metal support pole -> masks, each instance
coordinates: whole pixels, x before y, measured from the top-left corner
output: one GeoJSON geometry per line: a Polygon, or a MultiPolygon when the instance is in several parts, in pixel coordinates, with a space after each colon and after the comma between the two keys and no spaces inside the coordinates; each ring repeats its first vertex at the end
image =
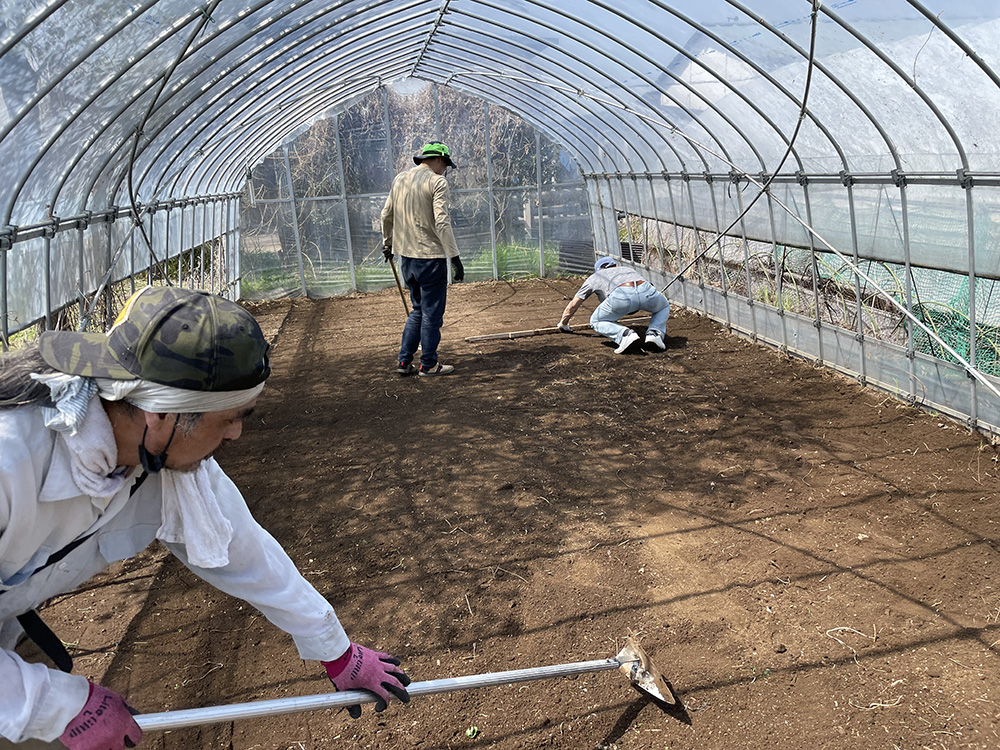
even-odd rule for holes
{"type": "Polygon", "coordinates": [[[129,250],[130,286],[130,296],[135,293],[135,276],[136,272],[135,263],[135,229],[133,228],[129,234],[129,238],[130,246],[129,250]]]}
{"type": "Polygon", "coordinates": [[[241,261],[242,241],[242,216],[241,207],[236,198],[234,197],[231,210],[237,212],[233,222],[234,242],[232,250],[232,264],[231,282],[233,285],[233,299],[241,299],[242,293],[241,283],[242,281],[242,265],[241,261]]]}
{"type": "Polygon", "coordinates": [[[181,203],[180,210],[180,219],[179,236],[177,260],[177,286],[183,286],[182,276],[184,249],[184,233],[186,206],[186,201],[181,203]]]}
{"type": "Polygon", "coordinates": [[[545,278],[546,274],[544,240],[543,215],[542,186],[542,169],[541,136],[537,130],[535,133],[536,160],[536,197],[537,215],[539,258],[539,274],[541,278],[545,278]]]}
{"type": "Polygon", "coordinates": [[[295,243],[302,296],[307,296],[304,272],[303,257],[301,245],[294,189],[290,168],[290,162],[287,143],[282,145],[284,164],[288,186],[292,218],[293,232],[295,243]]]}
{"type": "Polygon", "coordinates": [[[85,234],[87,223],[82,221],[77,223],[77,237],[78,283],[78,325],[83,322],[86,312],[85,289],[85,266],[84,262],[85,234]]]}
{"type": "MultiPolygon", "coordinates": [[[[152,285],[154,258],[159,257],[155,249],[156,236],[153,230],[155,220],[155,214],[150,213],[149,239],[149,243],[147,263],[146,267],[147,275],[147,286],[152,285]]],[[[163,251],[164,259],[163,263],[166,264],[166,257],[169,251],[170,211],[169,205],[166,211],[166,215],[163,220],[164,224],[164,246],[163,251]]],[[[140,214],[139,221],[143,220],[140,214]]],[[[167,267],[164,265],[164,273],[167,267]]]]}
{"type": "MultiPolygon", "coordinates": [[[[713,211],[717,241],[716,245],[719,259],[720,283],[726,310],[726,326],[732,328],[733,320],[730,297],[728,293],[728,279],[724,251],[725,237],[722,233],[722,226],[712,177],[706,172],[706,184],[711,200],[713,211]]],[[[752,297],[748,293],[748,303],[751,307],[752,333],[755,338],[757,334],[756,320],[752,306],[753,302],[752,297]]]]}
{"type": "MultiPolygon", "coordinates": [[[[676,203],[671,183],[671,179],[669,173],[664,173],[664,178],[666,182],[674,231],[677,256],[677,264],[678,274],[685,266],[683,259],[683,253],[681,229],[678,220],[676,203]]],[[[687,294],[687,286],[681,278],[681,300],[684,307],[690,307],[687,294]]]]}
{"type": "Polygon", "coordinates": [[[660,261],[660,271],[664,276],[666,273],[666,267],[664,253],[663,240],[661,230],[662,223],[652,174],[648,173],[646,176],[650,192],[651,200],[651,208],[655,225],[657,247],[657,251],[660,261]]]}
{"type": "Polygon", "coordinates": [[[44,330],[52,330],[52,324],[51,312],[52,306],[51,275],[51,243],[53,235],[51,230],[47,229],[43,239],[43,265],[44,269],[43,278],[43,285],[44,313],[43,320],[44,330]]]}
{"type": "Polygon", "coordinates": [[[221,238],[217,232],[217,229],[221,229],[221,226],[217,228],[216,223],[220,208],[217,204],[217,200],[213,199],[212,204],[210,231],[210,241],[211,243],[209,257],[209,291],[215,292],[214,278],[215,266],[215,260],[218,250],[221,246],[221,238]]]}
{"type": "MultiPolygon", "coordinates": [[[[908,200],[905,176],[899,175],[899,182],[901,209],[901,219],[903,238],[905,289],[906,311],[913,315],[913,284],[908,215],[908,200]]],[[[914,332],[913,326],[909,326],[907,349],[909,355],[908,359],[909,381],[909,395],[911,400],[916,402],[919,385],[916,372],[914,332]]],[[[970,349],[970,364],[974,365],[974,358],[970,349]]],[[[859,298],[858,303],[860,309],[862,302],[859,298]]]]}
{"type": "MultiPolygon", "coordinates": [[[[977,368],[977,322],[976,299],[976,254],[974,208],[972,191],[973,185],[971,178],[963,178],[960,172],[961,186],[965,189],[966,199],[968,230],[968,254],[969,304],[969,356],[968,360],[972,367],[977,368]]],[[[970,378],[970,426],[976,428],[978,421],[978,381],[974,378],[970,378]]]]}
{"type": "Polygon", "coordinates": [[[106,224],[106,259],[105,263],[106,277],[108,281],[104,289],[104,308],[105,312],[104,323],[104,330],[107,331],[114,319],[114,313],[112,295],[112,284],[113,278],[112,265],[114,254],[112,245],[113,243],[113,234],[112,230],[114,213],[110,215],[106,224]]]}
{"type": "Polygon", "coordinates": [[[338,162],[338,173],[340,188],[339,199],[342,207],[350,278],[351,282],[351,287],[354,291],[358,291],[352,236],[345,181],[344,160],[340,130],[340,117],[337,113],[334,118],[335,143],[338,162]]]}
{"type": "Polygon", "coordinates": [[[493,267],[493,278],[496,280],[500,278],[497,251],[496,218],[493,177],[491,135],[489,102],[484,100],[484,115],[486,144],[488,193],[490,224],[490,233],[493,267]]]}
{"type": "MultiPolygon", "coordinates": [[[[817,332],[817,353],[820,363],[824,363],[824,346],[823,325],[821,311],[819,291],[820,281],[817,250],[813,233],[807,232],[807,240],[809,244],[812,279],[814,308],[814,319],[813,324],[817,332]]],[[[803,178],[801,182],[807,222],[809,226],[814,226],[811,208],[811,197],[807,182],[803,178]]]]}
{"type": "MultiPolygon", "coordinates": [[[[766,194],[772,249],[772,254],[774,258],[777,277],[778,305],[781,326],[782,340],[782,351],[787,352],[789,343],[786,318],[784,314],[785,305],[783,295],[783,275],[787,254],[783,253],[779,262],[777,247],[777,228],[775,223],[772,196],[769,189],[766,194]]],[[[762,180],[762,184],[766,183],[766,178],[762,180]]]]}
{"type": "MultiPolygon", "coordinates": [[[[698,270],[699,278],[698,286],[704,290],[705,280],[705,275],[703,267],[703,257],[707,249],[704,245],[703,239],[697,229],[698,223],[696,217],[696,212],[693,192],[690,183],[690,175],[684,173],[682,177],[686,183],[691,212],[691,223],[695,241],[695,249],[697,253],[696,260],[696,266],[698,270]]],[[[703,312],[707,313],[706,298],[702,294],[702,306],[703,312]]]]}
{"type": "Polygon", "coordinates": [[[202,231],[202,238],[199,244],[200,251],[199,264],[199,285],[201,289],[205,289],[205,277],[204,273],[205,257],[205,246],[210,240],[211,236],[208,231],[209,225],[208,221],[209,213],[215,201],[210,200],[203,204],[202,231]]]}
{"type": "Polygon", "coordinates": [[[231,198],[224,198],[219,209],[219,241],[218,250],[213,260],[213,283],[217,294],[226,294],[226,281],[227,257],[230,249],[231,239],[231,233],[230,210],[233,202],[231,198]]]}
{"type": "Polygon", "coordinates": [[[648,255],[648,235],[645,216],[642,205],[641,197],[638,186],[638,178],[633,171],[630,175],[637,201],[636,208],[636,216],[640,223],[643,259],[642,260],[644,267],[649,270],[648,255]]]}
{"type": "MultiPolygon", "coordinates": [[[[622,182],[624,176],[620,173],[615,174],[622,198],[622,212],[624,215],[626,240],[629,247],[629,261],[634,262],[633,251],[632,227],[625,199],[625,191],[622,182]]],[[[617,237],[617,254],[624,257],[621,248],[622,242],[620,220],[616,209],[615,214],[617,237]]],[[[612,192],[612,206],[615,206],[613,190],[612,192]]]]}
{"type": "Polygon", "coordinates": [[[0,231],[0,351],[7,351],[9,346],[9,328],[8,321],[9,311],[7,274],[8,266],[8,254],[13,244],[14,228],[9,226],[0,231]]]}

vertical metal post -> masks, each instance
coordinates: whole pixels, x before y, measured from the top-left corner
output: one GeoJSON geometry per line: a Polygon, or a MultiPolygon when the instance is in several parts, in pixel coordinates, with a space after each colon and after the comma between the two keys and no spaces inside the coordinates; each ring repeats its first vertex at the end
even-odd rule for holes
{"type": "MultiPolygon", "coordinates": [[[[908,201],[905,176],[897,173],[901,202],[901,218],[903,238],[905,288],[906,309],[912,316],[913,310],[912,269],[911,260],[908,215],[908,201]]],[[[916,374],[914,334],[913,326],[908,326],[909,330],[907,346],[909,376],[910,380],[909,387],[910,398],[914,400],[917,398],[918,383],[916,374]]],[[[859,299],[858,303],[860,310],[861,300],[859,299]]]]}
{"type": "Polygon", "coordinates": [[[51,242],[54,232],[51,227],[46,227],[43,239],[43,259],[44,273],[43,277],[44,313],[44,330],[52,330],[52,319],[51,314],[52,304],[51,281],[51,242]]]}
{"type": "Polygon", "coordinates": [[[114,314],[112,294],[113,282],[112,260],[114,255],[112,246],[113,242],[113,234],[112,230],[114,221],[116,216],[116,212],[112,212],[106,219],[106,256],[105,265],[108,281],[104,288],[105,307],[104,329],[108,330],[114,319],[114,314]]]}
{"type": "Polygon", "coordinates": [[[621,257],[620,238],[617,221],[617,213],[614,203],[614,193],[611,182],[611,178],[606,172],[603,176],[606,186],[609,205],[608,209],[600,211],[603,242],[605,246],[603,253],[597,251],[595,246],[595,255],[607,254],[621,257]],[[609,216],[613,226],[609,228],[607,224],[609,216]],[[612,245],[612,236],[614,240],[612,245]]]}
{"type": "Polygon", "coordinates": [[[242,283],[242,265],[241,261],[242,241],[242,216],[241,205],[237,203],[238,199],[234,199],[232,210],[236,211],[235,221],[233,221],[234,241],[232,250],[233,256],[232,255],[233,266],[231,275],[232,277],[234,299],[240,299],[242,294],[241,281],[242,283]]]}
{"type": "MultiPolygon", "coordinates": [[[[737,210],[740,217],[739,223],[743,250],[747,288],[747,298],[751,314],[751,323],[754,337],[758,332],[756,313],[754,303],[753,284],[750,263],[750,250],[746,230],[742,192],[740,188],[740,173],[734,171],[732,176],[738,200],[737,210]]],[[[780,303],[780,284],[778,285],[779,293],[778,316],[783,315],[780,303]]],[[[723,263],[723,277],[727,278],[725,267],[723,263]]]]}
{"type": "Polygon", "coordinates": [[[214,204],[214,199],[206,201],[203,205],[202,228],[202,236],[199,245],[199,285],[201,289],[205,289],[204,263],[205,255],[205,246],[209,240],[208,225],[208,216],[210,207],[214,204]]]}
{"type": "Polygon", "coordinates": [[[290,170],[290,162],[287,144],[282,144],[284,164],[288,186],[293,226],[293,233],[295,242],[302,295],[307,296],[304,272],[303,257],[300,238],[296,204],[294,187],[290,170]]]}
{"type": "Polygon", "coordinates": [[[8,255],[13,243],[12,228],[6,226],[0,236],[0,351],[7,351],[9,346],[8,307],[8,294],[7,271],[8,255]]]}
{"type": "MultiPolygon", "coordinates": [[[[666,183],[674,232],[677,257],[677,263],[678,275],[684,266],[681,229],[679,224],[675,198],[672,189],[670,172],[664,172],[663,176],[666,183]]],[[[687,296],[687,286],[683,277],[681,275],[680,279],[682,304],[686,307],[690,307],[687,296]]]]}
{"type": "Polygon", "coordinates": [[[484,100],[484,112],[486,144],[488,193],[490,222],[490,231],[493,267],[493,280],[499,279],[499,269],[497,251],[496,222],[492,162],[491,129],[490,125],[489,102],[484,100]]]}
{"type": "Polygon", "coordinates": [[[383,122],[383,127],[385,135],[385,142],[389,160],[390,171],[395,174],[395,158],[391,135],[391,123],[389,113],[387,88],[381,87],[381,98],[383,122]]]}
{"type": "Polygon", "coordinates": [[[86,223],[80,220],[77,224],[78,295],[78,325],[83,322],[86,312],[85,289],[84,238],[86,223]]]}
{"type": "Polygon", "coordinates": [[[657,248],[657,253],[660,259],[660,272],[665,275],[666,269],[664,254],[663,242],[661,230],[661,222],[660,213],[652,174],[647,172],[646,177],[650,191],[651,201],[651,207],[653,218],[655,225],[657,248]]]}
{"type": "MultiPolygon", "coordinates": [[[[710,173],[706,172],[705,177],[707,188],[711,199],[716,229],[718,255],[719,259],[720,283],[726,310],[726,321],[727,327],[732,327],[733,321],[728,290],[728,279],[724,253],[724,237],[722,230],[715,191],[713,178],[710,173]]],[[[752,297],[748,296],[748,302],[751,306],[752,332],[756,337],[756,322],[752,306],[753,302],[752,297]]]]}
{"type": "MultiPolygon", "coordinates": [[[[695,265],[698,270],[699,279],[698,286],[703,290],[705,286],[705,275],[703,267],[703,255],[707,250],[702,235],[698,232],[697,227],[696,211],[693,193],[690,183],[690,175],[685,172],[680,175],[687,186],[687,191],[690,205],[691,215],[691,225],[695,240],[696,261],[695,265]]],[[[707,313],[707,301],[704,293],[702,296],[702,310],[707,313]]]]}
{"type": "MultiPolygon", "coordinates": [[[[968,245],[969,311],[969,356],[968,361],[973,368],[977,368],[977,322],[976,299],[976,267],[975,260],[976,254],[974,208],[972,190],[973,184],[971,178],[960,171],[959,176],[962,186],[965,190],[966,198],[968,230],[968,245]]],[[[975,429],[978,423],[978,382],[976,378],[970,376],[970,426],[975,429]]]]}
{"type": "Polygon", "coordinates": [[[227,265],[227,257],[230,247],[230,233],[231,229],[230,218],[231,205],[233,200],[230,195],[222,199],[219,209],[219,241],[217,250],[212,263],[212,282],[215,293],[222,295],[226,292],[225,276],[227,265]]]}
{"type": "MultiPolygon", "coordinates": [[[[152,285],[154,259],[160,255],[155,251],[155,234],[153,231],[153,227],[155,220],[155,214],[151,213],[150,216],[149,241],[148,256],[146,265],[147,279],[147,286],[152,285]]],[[[164,255],[168,252],[169,244],[170,222],[170,207],[168,203],[164,220],[164,255]]]]}
{"type": "MultiPolygon", "coordinates": [[[[753,287],[752,272],[750,260],[750,255],[748,243],[743,242],[743,261],[747,287],[746,294],[746,300],[750,313],[752,330],[755,337],[757,332],[755,302],[753,287]]],[[[743,213],[744,209],[742,193],[739,188],[739,183],[737,180],[735,189],[737,200],[737,210],[739,214],[743,213]]]]}
{"type": "Polygon", "coordinates": [[[130,245],[129,250],[129,264],[130,272],[129,276],[130,280],[130,296],[135,293],[135,276],[136,272],[135,265],[135,228],[134,225],[129,234],[129,241],[130,245]]]}
{"type": "MultiPolygon", "coordinates": [[[[785,308],[783,293],[783,274],[787,255],[783,254],[779,262],[777,247],[777,230],[774,218],[774,211],[771,193],[769,189],[766,194],[772,249],[776,269],[778,302],[778,314],[780,318],[782,339],[782,351],[787,352],[788,344],[787,322],[784,314],[785,308]]],[[[766,181],[762,174],[762,183],[766,181]]]]}
{"type": "MultiPolygon", "coordinates": [[[[623,176],[620,172],[615,175],[617,180],[623,201],[622,211],[625,215],[624,221],[625,221],[626,238],[629,249],[629,261],[634,262],[632,231],[631,223],[625,199],[625,190],[623,186],[623,176]]],[[[614,213],[616,223],[617,241],[617,254],[624,258],[624,254],[621,247],[621,228],[619,222],[617,209],[614,213]]],[[[612,193],[612,206],[615,207],[613,192],[612,193]]]]}
{"type": "MultiPolygon", "coordinates": [[[[820,283],[820,276],[818,266],[818,255],[814,235],[810,232],[806,232],[809,245],[811,273],[812,277],[814,316],[813,324],[817,332],[817,354],[821,364],[825,361],[821,308],[819,291],[820,283]]],[[[800,180],[806,212],[807,224],[814,227],[811,208],[811,198],[807,182],[803,175],[800,180]]]]}
{"type": "MultiPolygon", "coordinates": [[[[854,277],[855,287],[856,329],[855,338],[859,345],[859,360],[858,371],[860,376],[859,381],[863,386],[866,382],[865,336],[864,338],[860,277],[855,272],[854,277]]],[[[851,227],[852,259],[856,268],[860,268],[860,256],[858,238],[858,229],[853,186],[853,179],[847,187],[848,191],[849,212],[851,227]]],[[[908,349],[908,353],[912,353],[912,346],[908,349]]]]}
{"type": "Polygon", "coordinates": [[[354,291],[358,290],[353,248],[352,236],[346,191],[344,161],[339,123],[340,117],[337,113],[334,118],[335,143],[338,162],[338,172],[340,188],[339,198],[342,206],[350,278],[351,282],[351,287],[354,291]]]}
{"type": "Polygon", "coordinates": [[[539,273],[540,277],[545,278],[546,274],[545,259],[543,217],[542,184],[542,168],[541,137],[540,133],[536,130],[535,135],[536,159],[536,195],[537,215],[539,258],[539,273]]]}
{"type": "Polygon", "coordinates": [[[182,276],[184,249],[185,240],[184,235],[185,218],[187,203],[186,199],[180,203],[180,219],[179,236],[177,260],[178,260],[177,269],[177,286],[183,286],[182,280],[182,276]]]}
{"type": "Polygon", "coordinates": [[[213,292],[215,291],[214,282],[215,258],[219,247],[221,247],[221,240],[217,233],[216,221],[219,209],[219,199],[212,199],[211,204],[212,208],[211,213],[210,230],[209,234],[210,238],[209,267],[209,283],[208,290],[213,292]]]}
{"type": "Polygon", "coordinates": [[[643,264],[645,268],[649,269],[648,256],[648,236],[646,224],[640,192],[638,186],[638,177],[633,170],[629,175],[631,179],[637,202],[636,207],[636,216],[640,223],[640,227],[637,231],[637,239],[641,239],[642,244],[643,264]]]}

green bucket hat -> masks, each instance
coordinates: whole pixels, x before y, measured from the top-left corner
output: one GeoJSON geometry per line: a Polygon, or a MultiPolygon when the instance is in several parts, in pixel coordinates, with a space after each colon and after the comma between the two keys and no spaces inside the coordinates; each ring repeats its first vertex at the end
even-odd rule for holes
{"type": "Polygon", "coordinates": [[[413,156],[414,163],[419,165],[426,159],[436,157],[442,157],[448,167],[456,167],[451,159],[449,150],[447,146],[440,142],[435,141],[425,144],[419,152],[413,156]]]}
{"type": "Polygon", "coordinates": [[[263,382],[270,373],[267,351],[269,346],[257,322],[249,312],[237,304],[216,294],[172,287],[147,287],[135,293],[127,302],[108,334],[61,331],[44,332],[39,339],[39,353],[50,366],[66,374],[124,380],[141,379],[181,389],[197,391],[232,391],[252,388],[263,382]]]}

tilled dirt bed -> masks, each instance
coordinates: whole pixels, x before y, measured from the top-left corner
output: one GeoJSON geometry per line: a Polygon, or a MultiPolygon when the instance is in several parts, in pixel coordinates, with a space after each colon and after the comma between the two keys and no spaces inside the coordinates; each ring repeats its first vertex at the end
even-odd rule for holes
{"type": "MultiPolygon", "coordinates": [[[[606,658],[635,633],[675,689],[681,705],[663,712],[613,672],[429,696],[351,721],[345,710],[325,710],[146,735],[148,748],[310,749],[315,748],[562,748],[647,750],[995,748],[999,746],[1000,524],[997,451],[960,425],[733,335],[689,311],[675,310],[668,323],[668,351],[616,354],[591,331],[469,343],[465,337],[553,326],[580,279],[458,284],[451,287],[440,354],[457,372],[440,378],[399,377],[394,362],[404,313],[398,290],[331,300],[285,300],[252,306],[273,342],[273,375],[239,442],[218,458],[242,489],[255,515],[334,605],[353,640],[397,654],[415,681],[606,658]]],[[[328,691],[319,663],[301,661],[290,639],[249,606],[213,590],[156,546],[47,608],[46,617],[75,654],[78,672],[101,679],[145,713],[328,691]]]]}

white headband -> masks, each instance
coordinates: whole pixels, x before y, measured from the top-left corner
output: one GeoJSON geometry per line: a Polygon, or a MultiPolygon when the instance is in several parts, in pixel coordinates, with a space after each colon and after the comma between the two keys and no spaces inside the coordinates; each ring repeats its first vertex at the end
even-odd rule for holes
{"type": "Polygon", "coordinates": [[[263,382],[252,388],[234,391],[197,391],[176,388],[139,379],[132,381],[117,380],[104,378],[94,378],[100,396],[106,400],[113,401],[124,400],[144,411],[152,413],[199,413],[221,411],[239,408],[250,402],[260,394],[264,386],[263,382]]]}

